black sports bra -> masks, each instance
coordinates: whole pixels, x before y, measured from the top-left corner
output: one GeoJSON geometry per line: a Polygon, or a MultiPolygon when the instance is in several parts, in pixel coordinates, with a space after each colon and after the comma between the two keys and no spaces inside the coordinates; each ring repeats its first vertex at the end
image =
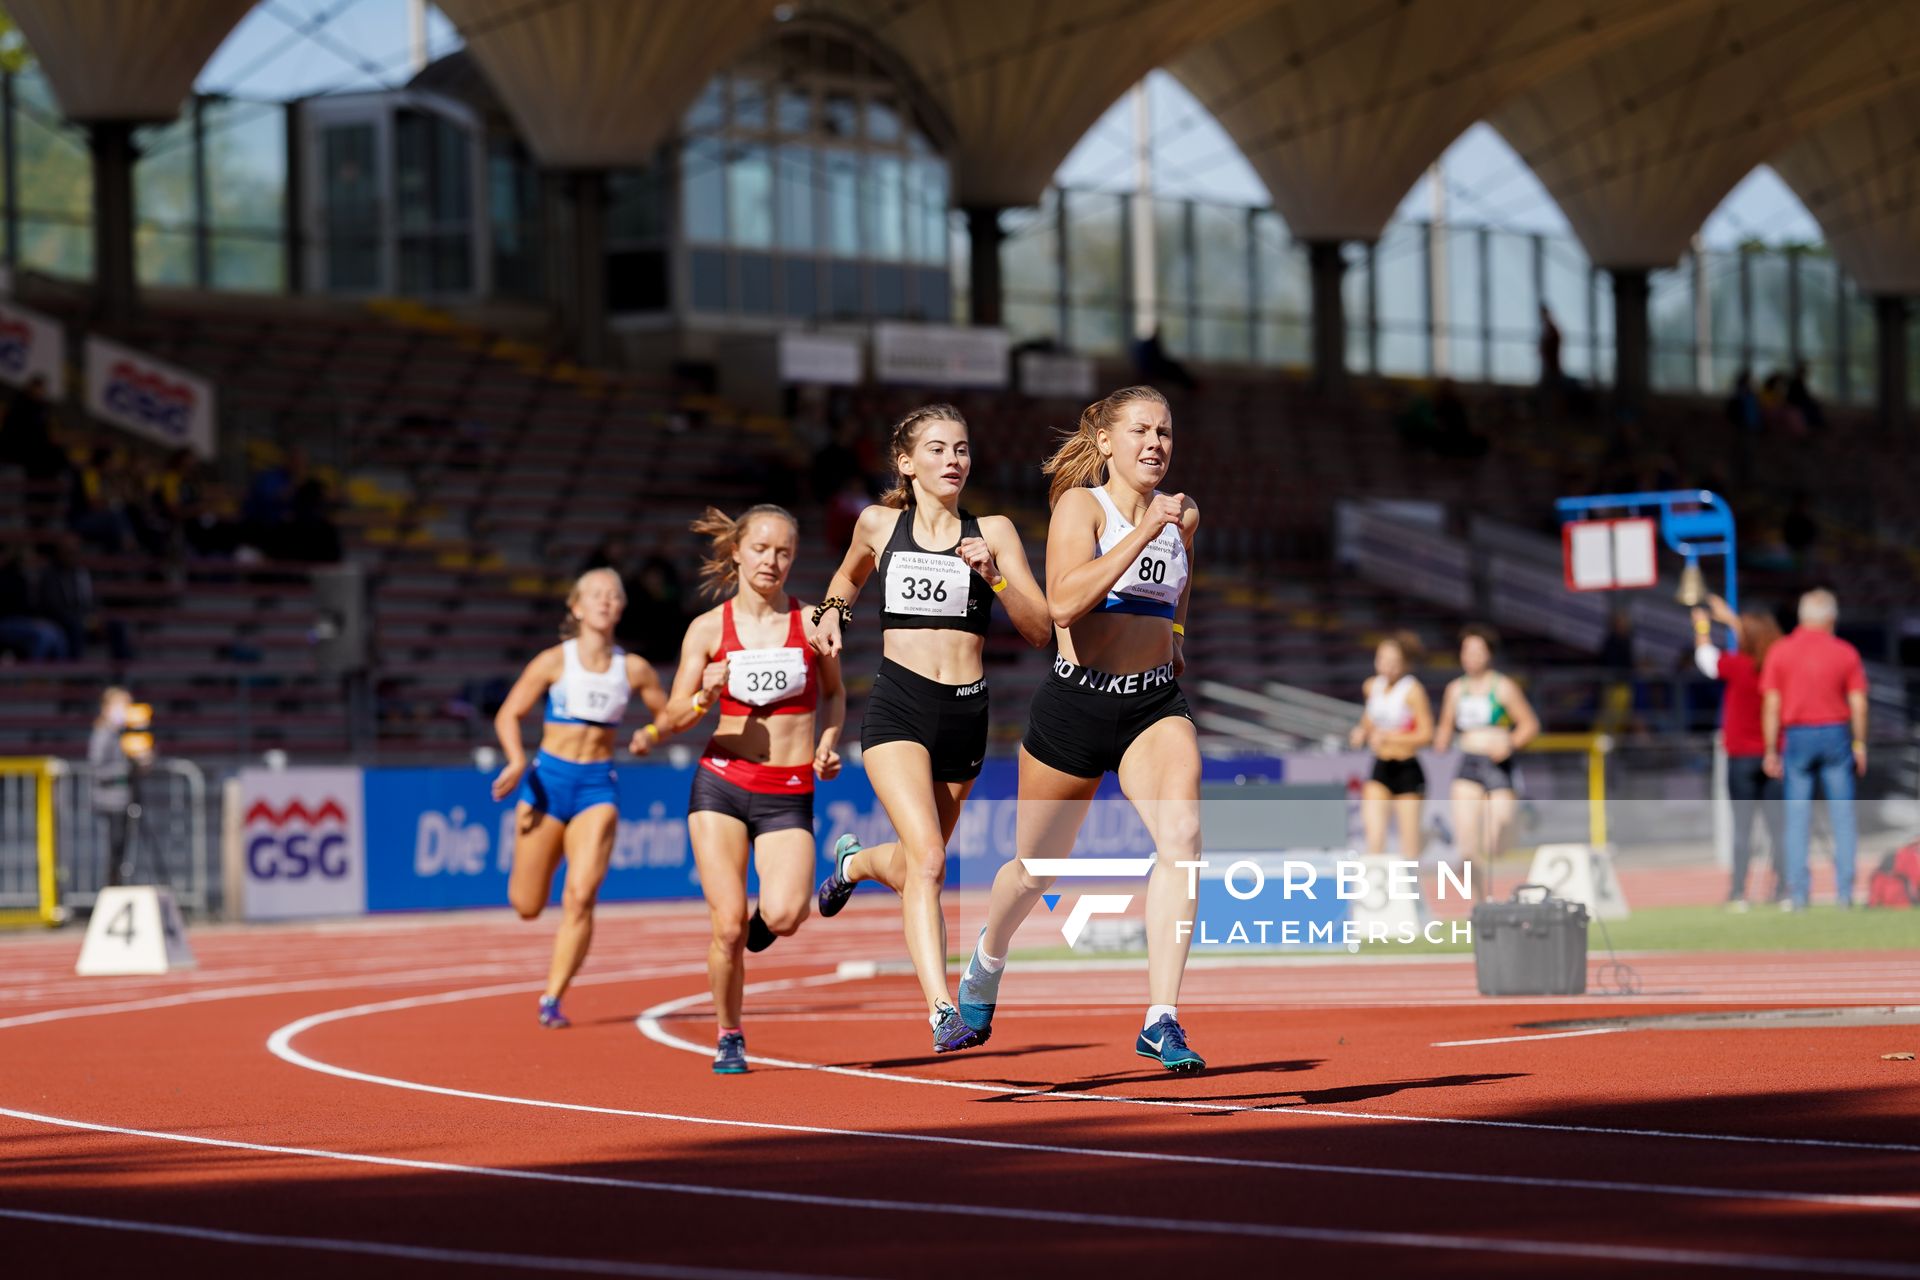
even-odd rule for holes
{"type": "MultiPolygon", "coordinates": [[[[880,612],[882,629],[930,629],[957,630],[983,636],[988,632],[994,593],[984,579],[956,555],[957,546],[938,552],[925,551],[912,538],[913,511],[901,510],[894,529],[877,563],[883,605],[880,612]]],[[[962,539],[982,536],[978,520],[963,510],[959,512],[962,539]]]]}

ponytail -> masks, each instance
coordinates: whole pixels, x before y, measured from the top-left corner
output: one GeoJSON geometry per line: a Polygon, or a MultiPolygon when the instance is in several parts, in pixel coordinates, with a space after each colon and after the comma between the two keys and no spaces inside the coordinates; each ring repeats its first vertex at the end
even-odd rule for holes
{"type": "Polygon", "coordinates": [[[610,578],[624,601],[626,597],[624,584],[618,572],[609,566],[587,570],[578,577],[566,597],[564,615],[559,626],[559,638],[564,641],[576,638],[580,631],[579,619],[575,615],[573,610],[589,580],[602,575],[610,578]]]}
{"type": "Polygon", "coordinates": [[[1048,502],[1052,508],[1072,489],[1089,487],[1101,483],[1106,463],[1098,448],[1097,437],[1100,430],[1112,428],[1124,408],[1135,401],[1149,401],[1168,408],[1167,402],[1160,392],[1148,386],[1131,386],[1117,390],[1083,409],[1076,429],[1063,435],[1055,451],[1042,465],[1042,473],[1051,477],[1048,502]]]}
{"type": "Polygon", "coordinates": [[[967,423],[957,408],[948,403],[933,403],[913,410],[895,424],[889,436],[888,452],[894,469],[894,483],[879,499],[880,504],[898,510],[909,510],[914,504],[912,482],[899,468],[899,458],[912,452],[921,429],[930,422],[950,421],[967,430],[967,423]]]}
{"type": "Polygon", "coordinates": [[[717,599],[733,593],[738,587],[738,566],[734,558],[741,538],[756,517],[770,515],[785,520],[798,531],[798,521],[789,511],[779,505],[763,503],[753,506],[736,519],[711,506],[688,526],[692,532],[709,540],[709,552],[701,560],[700,573],[702,587],[710,597],[717,599]]]}

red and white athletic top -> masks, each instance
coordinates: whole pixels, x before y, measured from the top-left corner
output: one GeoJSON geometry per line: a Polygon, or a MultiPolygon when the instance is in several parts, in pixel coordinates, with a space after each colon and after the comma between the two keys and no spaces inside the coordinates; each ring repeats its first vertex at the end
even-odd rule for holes
{"type": "MultiPolygon", "coordinates": [[[[799,600],[788,597],[789,630],[784,644],[768,648],[743,647],[735,625],[732,600],[722,604],[722,642],[714,660],[725,658],[729,665],[728,684],[719,697],[719,712],[724,716],[810,714],[817,708],[819,693],[815,654],[806,641],[799,600]]],[[[791,766],[764,764],[746,760],[710,743],[698,764],[721,778],[760,794],[804,794],[813,791],[814,777],[810,764],[791,766]]]]}
{"type": "Polygon", "coordinates": [[[769,648],[746,648],[736,629],[731,599],[722,604],[722,643],[713,660],[727,659],[729,666],[729,680],[718,701],[721,715],[775,715],[812,713],[818,704],[818,683],[815,672],[816,656],[807,643],[798,600],[788,597],[789,630],[784,644],[769,648]]]}

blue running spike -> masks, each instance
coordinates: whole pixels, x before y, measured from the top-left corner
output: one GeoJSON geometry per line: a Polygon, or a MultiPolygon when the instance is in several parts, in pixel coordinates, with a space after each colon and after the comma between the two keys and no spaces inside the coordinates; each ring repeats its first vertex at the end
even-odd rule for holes
{"type": "Polygon", "coordinates": [[[1062,895],[1058,894],[1043,894],[1043,900],[1050,912],[1054,910],[1060,900],[1062,895]]]}

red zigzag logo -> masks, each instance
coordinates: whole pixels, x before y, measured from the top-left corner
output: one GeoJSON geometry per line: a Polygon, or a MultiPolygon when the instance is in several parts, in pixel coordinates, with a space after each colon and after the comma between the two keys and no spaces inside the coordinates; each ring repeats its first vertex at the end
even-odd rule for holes
{"type": "Polygon", "coordinates": [[[288,801],[284,809],[276,813],[269,802],[262,800],[256,802],[246,813],[244,823],[250,826],[262,820],[273,826],[283,826],[297,817],[306,825],[314,826],[328,819],[344,824],[345,815],[338,802],[329,797],[317,810],[309,811],[300,799],[288,801]]]}

